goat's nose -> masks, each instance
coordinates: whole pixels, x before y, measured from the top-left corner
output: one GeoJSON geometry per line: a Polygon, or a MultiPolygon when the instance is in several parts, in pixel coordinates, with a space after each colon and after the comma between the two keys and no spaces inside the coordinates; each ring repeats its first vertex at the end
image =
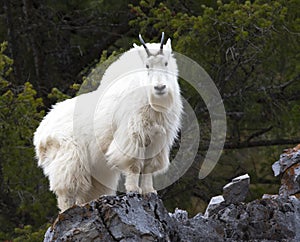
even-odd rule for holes
{"type": "Polygon", "coordinates": [[[166,85],[156,85],[158,86],[154,86],[154,89],[158,91],[163,91],[166,87],[166,85]]]}

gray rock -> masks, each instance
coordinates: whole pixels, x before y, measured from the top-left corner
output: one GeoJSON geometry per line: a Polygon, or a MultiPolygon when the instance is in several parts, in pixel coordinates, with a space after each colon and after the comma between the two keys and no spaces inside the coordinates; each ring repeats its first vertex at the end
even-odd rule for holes
{"type": "Polygon", "coordinates": [[[117,196],[103,196],[83,206],[75,206],[71,208],[59,215],[56,221],[47,232],[44,241],[134,241],[179,241],[177,226],[169,215],[162,202],[156,195],[152,194],[143,197],[139,194],[132,193],[127,195],[117,196]]]}
{"type": "Polygon", "coordinates": [[[300,201],[293,196],[289,197],[285,197],[279,196],[271,198],[259,199],[247,204],[243,203],[226,205],[218,211],[208,217],[199,214],[192,218],[188,218],[187,211],[177,209],[174,213],[168,213],[162,202],[156,195],[142,196],[138,194],[129,194],[120,196],[104,196],[96,200],[82,206],[75,206],[60,214],[54,224],[48,230],[45,236],[45,241],[124,241],[206,241],[300,241],[300,201]]]}
{"type": "Polygon", "coordinates": [[[281,167],[279,160],[277,161],[274,163],[273,162],[272,169],[274,173],[274,176],[277,176],[282,172],[281,167]]]}
{"type": "Polygon", "coordinates": [[[265,199],[277,199],[279,195],[275,194],[263,194],[262,198],[265,199]]]}
{"type": "Polygon", "coordinates": [[[205,212],[204,217],[208,218],[222,209],[226,207],[226,205],[232,204],[236,204],[244,201],[247,195],[249,189],[250,179],[249,175],[247,174],[240,176],[235,178],[229,183],[223,187],[223,195],[212,197],[207,207],[205,212]]]}
{"type": "Polygon", "coordinates": [[[162,202],[156,195],[152,194],[143,197],[139,194],[132,194],[116,197],[113,196],[100,198],[97,202],[97,208],[102,217],[104,223],[109,232],[115,240],[119,241],[121,240],[128,241],[128,239],[135,241],[142,241],[146,240],[151,241],[171,241],[177,238],[176,225],[170,217],[162,202]]]}
{"type": "Polygon", "coordinates": [[[207,207],[205,212],[204,217],[208,218],[208,217],[217,212],[223,208],[225,207],[225,201],[223,196],[221,195],[213,197],[212,197],[207,207]]]}
{"type": "Polygon", "coordinates": [[[175,213],[169,213],[170,218],[171,217],[179,222],[186,222],[188,219],[188,213],[187,211],[176,208],[174,212],[175,213]]]}
{"type": "Polygon", "coordinates": [[[49,241],[113,241],[113,238],[107,230],[106,226],[103,222],[101,217],[96,207],[97,202],[92,202],[81,207],[75,206],[67,210],[63,213],[59,214],[56,220],[52,226],[46,231],[44,242],[49,241]]]}
{"type": "Polygon", "coordinates": [[[223,225],[224,231],[224,240],[229,241],[300,241],[300,228],[299,226],[300,222],[299,218],[300,214],[300,201],[294,197],[284,197],[278,196],[277,198],[271,199],[259,199],[246,204],[241,203],[239,204],[232,204],[221,210],[209,218],[216,221],[220,221],[223,225]]]}
{"type": "Polygon", "coordinates": [[[190,242],[209,241],[224,241],[223,236],[223,226],[217,221],[211,220],[202,216],[201,214],[197,214],[196,216],[190,219],[186,219],[182,220],[181,217],[177,220],[176,216],[173,217],[176,221],[178,225],[178,231],[180,239],[178,241],[190,242]]]}
{"type": "Polygon", "coordinates": [[[223,195],[226,204],[239,203],[244,201],[248,193],[250,181],[250,178],[248,174],[247,174],[240,176],[233,179],[232,178],[232,182],[229,183],[223,187],[223,195]]]}
{"type": "Polygon", "coordinates": [[[281,186],[279,190],[279,194],[282,195],[287,196],[291,195],[298,194],[300,193],[300,163],[295,163],[297,164],[294,164],[286,170],[282,176],[281,181],[281,186]]]}
{"type": "Polygon", "coordinates": [[[186,211],[178,209],[173,213],[168,213],[160,199],[154,194],[143,196],[134,193],[117,196],[103,196],[82,206],[75,206],[60,214],[53,225],[49,228],[45,235],[45,241],[96,241],[100,242],[117,241],[127,242],[132,241],[187,241],[231,241],[289,241],[296,242],[300,241],[300,200],[296,198],[300,195],[299,183],[300,177],[299,149],[294,149],[288,153],[288,157],[284,156],[283,162],[278,161],[276,173],[283,173],[280,195],[273,195],[265,194],[262,199],[258,199],[248,203],[243,203],[248,191],[250,177],[246,175],[234,179],[223,188],[223,194],[212,198],[204,216],[200,213],[190,219],[186,211]],[[292,158],[291,164],[286,162],[292,158]],[[288,196],[293,192],[296,196],[288,196]]]}
{"type": "Polygon", "coordinates": [[[193,218],[189,219],[186,211],[178,209],[173,213],[168,213],[163,205],[162,201],[154,194],[147,196],[142,196],[138,194],[129,194],[120,196],[104,196],[99,199],[82,206],[74,206],[58,216],[57,220],[46,233],[44,241],[140,241],[199,241],[199,238],[206,238],[210,241],[223,241],[222,229],[217,222],[208,220],[199,214],[193,218]],[[221,230],[221,234],[216,232],[221,230]]]}
{"type": "Polygon", "coordinates": [[[284,153],[280,155],[280,159],[273,164],[272,167],[275,176],[282,175],[281,180],[281,186],[279,190],[279,194],[285,196],[296,195],[300,198],[300,145],[297,146],[291,149],[287,149],[284,153]]]}
{"type": "Polygon", "coordinates": [[[49,228],[45,235],[45,242],[52,241],[127,241],[199,241],[199,238],[206,238],[210,241],[222,241],[222,235],[218,234],[215,230],[223,231],[216,222],[205,219],[202,215],[198,215],[191,219],[188,218],[188,214],[185,210],[176,209],[174,213],[168,213],[163,205],[162,201],[155,195],[143,196],[134,193],[120,196],[104,196],[99,199],[82,206],[75,206],[60,214],[53,225],[49,228]]]}
{"type": "Polygon", "coordinates": [[[297,163],[300,163],[300,145],[299,145],[294,148],[285,150],[285,153],[284,153],[280,155],[280,159],[273,164],[272,167],[275,176],[277,176],[285,172],[288,168],[297,163]]]}

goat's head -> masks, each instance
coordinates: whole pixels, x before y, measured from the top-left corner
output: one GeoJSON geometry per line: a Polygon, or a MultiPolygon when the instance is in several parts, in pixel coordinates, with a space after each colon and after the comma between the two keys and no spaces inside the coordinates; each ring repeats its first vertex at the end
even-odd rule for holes
{"type": "Polygon", "coordinates": [[[164,46],[164,33],[162,33],[161,41],[160,44],[156,43],[145,43],[141,35],[138,36],[143,47],[134,46],[138,48],[139,54],[142,60],[143,66],[145,69],[145,80],[143,80],[145,86],[148,86],[148,94],[149,102],[153,109],[157,111],[162,112],[168,110],[172,105],[174,100],[174,96],[179,94],[179,87],[177,81],[177,67],[175,58],[172,55],[171,41],[169,38],[164,46]]]}

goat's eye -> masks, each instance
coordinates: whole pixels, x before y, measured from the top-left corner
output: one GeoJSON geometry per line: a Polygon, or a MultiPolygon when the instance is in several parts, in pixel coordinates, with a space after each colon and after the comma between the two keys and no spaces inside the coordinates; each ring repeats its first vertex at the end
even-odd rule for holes
{"type": "Polygon", "coordinates": [[[147,64],[146,63],[146,68],[149,69],[149,65],[147,64]]]}
{"type": "Polygon", "coordinates": [[[165,62],[165,66],[169,65],[168,64],[168,62],[165,62]]]}

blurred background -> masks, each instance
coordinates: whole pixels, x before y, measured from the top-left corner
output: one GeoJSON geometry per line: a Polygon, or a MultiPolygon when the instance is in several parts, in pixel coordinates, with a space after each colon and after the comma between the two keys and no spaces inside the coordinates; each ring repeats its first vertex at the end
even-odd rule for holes
{"type": "MultiPolygon", "coordinates": [[[[100,80],[102,71],[102,63],[131,48],[133,43],[138,43],[138,34],[141,33],[146,41],[158,42],[162,31],[172,39],[173,50],[192,58],[204,68],[214,81],[223,99],[226,110],[228,126],[226,142],[220,159],[212,173],[204,179],[198,180],[198,174],[210,140],[210,121],[209,114],[200,96],[186,81],[180,80],[183,96],[193,108],[199,121],[201,136],[198,154],[193,164],[183,177],[171,186],[158,193],[171,213],[176,207],[187,210],[190,216],[203,211],[212,196],[221,194],[223,186],[236,176],[248,173],[252,179],[248,201],[260,197],[265,193],[277,193],[280,181],[273,176],[271,166],[285,149],[300,143],[300,55],[300,21],[299,16],[300,2],[296,0],[209,1],[205,0],[144,0],[140,1],[118,0],[113,1],[103,0],[48,0],[44,1],[30,0],[2,0],[0,11],[0,212],[0,240],[29,241],[41,241],[47,228],[57,215],[56,198],[48,189],[48,181],[37,166],[32,141],[33,133],[44,115],[54,103],[75,96],[82,85],[94,86],[93,80],[100,80]]],[[[175,144],[173,156],[178,148],[175,144]]]]}

